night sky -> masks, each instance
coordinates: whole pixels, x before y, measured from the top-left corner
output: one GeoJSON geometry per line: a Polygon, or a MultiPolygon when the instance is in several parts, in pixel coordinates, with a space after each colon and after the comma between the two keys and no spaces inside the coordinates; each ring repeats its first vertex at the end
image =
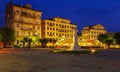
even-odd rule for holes
{"type": "Polygon", "coordinates": [[[79,31],[81,31],[84,26],[87,26],[97,24],[99,23],[103,25],[108,32],[120,32],[120,27],[119,29],[120,25],[120,0],[0,0],[0,26],[3,26],[4,24],[4,11],[7,3],[11,1],[16,4],[23,5],[28,3],[31,4],[33,8],[43,12],[42,19],[44,19],[57,16],[68,19],[72,20],[71,21],[71,23],[76,24],[78,28],[79,31]]]}

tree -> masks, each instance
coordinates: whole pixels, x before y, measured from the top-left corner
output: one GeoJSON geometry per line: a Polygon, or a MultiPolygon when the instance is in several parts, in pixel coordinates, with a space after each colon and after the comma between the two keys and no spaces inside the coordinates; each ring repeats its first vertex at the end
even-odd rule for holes
{"type": "Polygon", "coordinates": [[[116,43],[119,44],[119,49],[120,47],[120,32],[118,32],[114,34],[114,38],[116,43]]]}
{"type": "Polygon", "coordinates": [[[32,38],[28,38],[27,43],[28,41],[28,48],[32,47],[31,46],[31,42],[33,42],[32,38]]]}
{"type": "Polygon", "coordinates": [[[5,28],[1,28],[0,31],[1,41],[4,42],[4,47],[8,47],[11,46],[16,39],[16,37],[14,29],[10,28],[6,28],[5,26],[5,28]]]}
{"type": "Polygon", "coordinates": [[[110,44],[113,44],[113,40],[111,39],[106,39],[105,43],[109,46],[107,47],[110,48],[110,44]]]}
{"type": "Polygon", "coordinates": [[[103,43],[108,45],[108,48],[110,48],[110,44],[113,44],[113,34],[99,34],[98,39],[99,41],[103,43]]]}
{"type": "Polygon", "coordinates": [[[42,38],[44,39],[39,39],[37,40],[41,43],[42,47],[42,48],[46,47],[46,45],[49,41],[49,39],[47,38],[42,38]]]}
{"type": "Polygon", "coordinates": [[[107,38],[108,38],[108,35],[106,34],[99,34],[97,38],[100,42],[105,43],[107,38]]]}
{"type": "Polygon", "coordinates": [[[28,39],[29,38],[25,37],[20,41],[23,43],[23,49],[25,46],[25,41],[26,43],[28,39]]]}
{"type": "Polygon", "coordinates": [[[28,48],[31,48],[31,44],[33,41],[31,37],[25,37],[20,41],[23,42],[23,47],[25,47],[25,43],[27,42],[28,44],[28,48]]]}
{"type": "Polygon", "coordinates": [[[57,41],[56,39],[52,38],[50,38],[49,41],[50,42],[53,44],[53,48],[54,46],[57,41]]]}

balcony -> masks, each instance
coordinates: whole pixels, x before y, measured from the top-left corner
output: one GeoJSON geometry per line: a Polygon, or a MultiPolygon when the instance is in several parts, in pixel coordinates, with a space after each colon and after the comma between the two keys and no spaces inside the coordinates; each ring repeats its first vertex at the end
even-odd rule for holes
{"type": "Polygon", "coordinates": [[[28,31],[35,31],[35,29],[31,28],[21,28],[21,30],[28,31]]]}

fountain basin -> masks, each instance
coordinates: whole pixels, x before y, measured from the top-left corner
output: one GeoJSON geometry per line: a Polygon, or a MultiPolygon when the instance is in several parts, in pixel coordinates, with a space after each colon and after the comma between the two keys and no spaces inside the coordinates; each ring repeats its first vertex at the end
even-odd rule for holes
{"type": "Polygon", "coordinates": [[[55,53],[68,54],[73,54],[77,55],[82,54],[98,54],[102,52],[98,51],[97,51],[93,49],[91,50],[81,50],[79,51],[75,50],[77,51],[73,50],[55,50],[51,51],[51,53],[55,53]]]}

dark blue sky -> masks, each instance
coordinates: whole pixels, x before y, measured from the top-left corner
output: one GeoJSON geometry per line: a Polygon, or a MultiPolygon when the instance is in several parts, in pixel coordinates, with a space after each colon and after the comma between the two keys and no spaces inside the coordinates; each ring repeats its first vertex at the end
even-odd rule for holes
{"type": "Polygon", "coordinates": [[[8,2],[13,1],[13,3],[21,5],[23,5],[27,3],[30,3],[34,9],[36,9],[43,12],[42,19],[45,19],[51,17],[58,16],[72,20],[71,21],[71,23],[77,24],[78,30],[81,31],[84,26],[87,26],[100,23],[101,24],[105,27],[108,32],[120,32],[120,0],[0,0],[0,26],[3,26],[4,24],[4,13],[5,7],[8,2]]]}

